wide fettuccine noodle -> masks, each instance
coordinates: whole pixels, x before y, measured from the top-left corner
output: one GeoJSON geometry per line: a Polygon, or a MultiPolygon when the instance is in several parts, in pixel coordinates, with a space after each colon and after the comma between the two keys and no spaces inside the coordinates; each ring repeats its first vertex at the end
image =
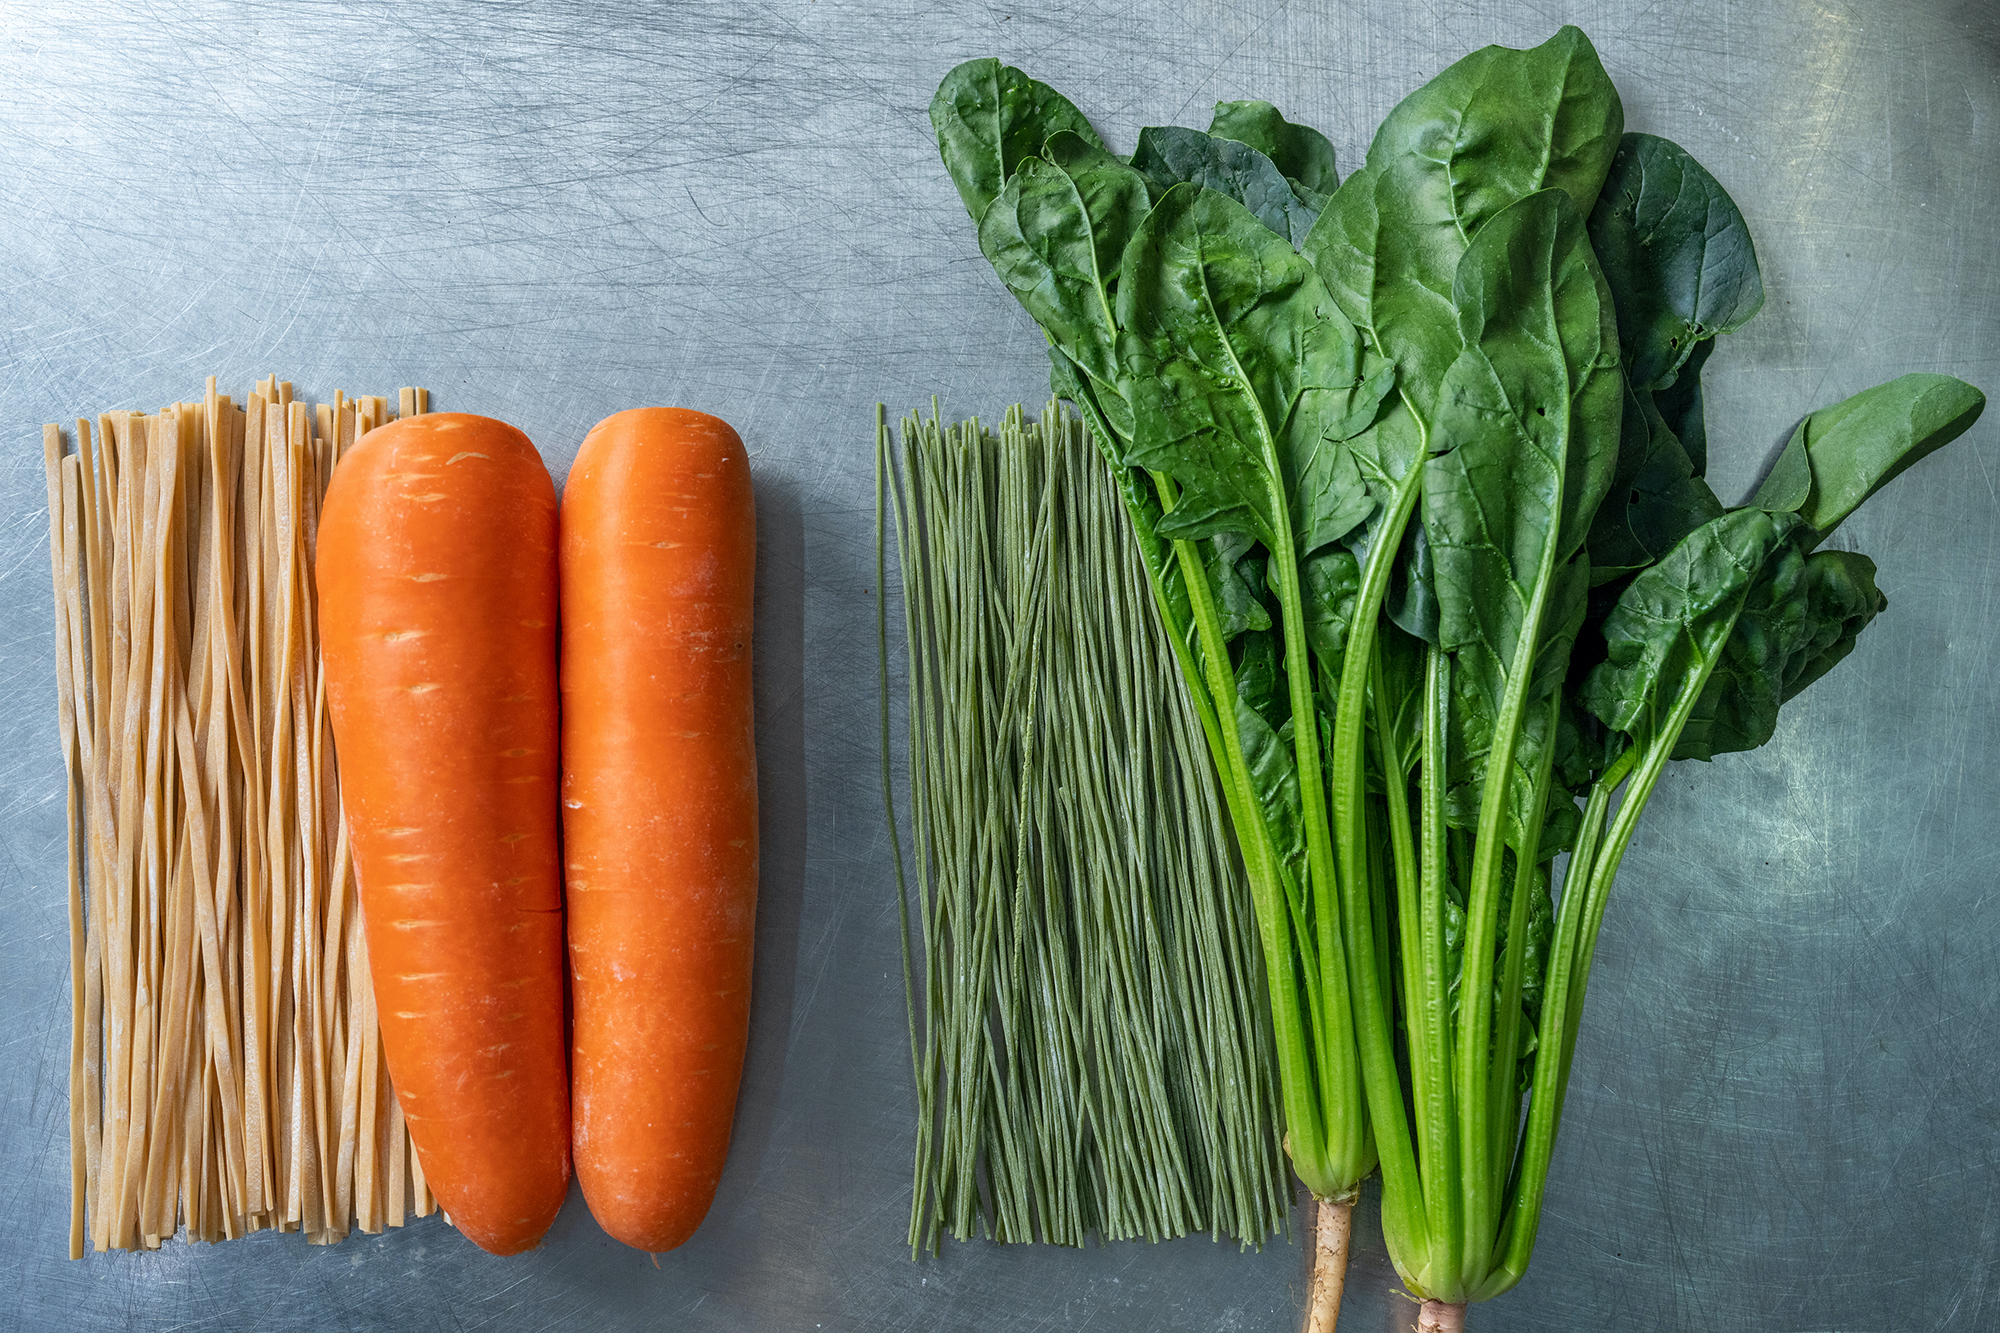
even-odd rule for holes
{"type": "MultiPolygon", "coordinates": [[[[302,1231],[320,1244],[434,1212],[382,1058],[355,881],[344,832],[314,619],[313,557],[320,500],[335,462],[366,431],[392,418],[386,398],[336,399],[312,411],[273,377],[239,407],[210,381],[204,400],[171,405],[153,415],[115,410],[77,423],[70,453],[58,426],[45,427],[62,742],[67,770],[73,1031],[71,1072],[72,1258],[94,1249],[154,1247],[184,1225],[190,1238],[217,1240],[267,1228],[302,1231]]],[[[402,414],[426,410],[423,390],[402,390],[402,414]]]]}

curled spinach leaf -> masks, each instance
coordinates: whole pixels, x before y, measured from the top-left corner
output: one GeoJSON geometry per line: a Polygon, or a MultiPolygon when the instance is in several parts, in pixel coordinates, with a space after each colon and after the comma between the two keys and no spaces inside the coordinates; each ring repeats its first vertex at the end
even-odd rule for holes
{"type": "MultiPolygon", "coordinates": [[[[1776,608],[1788,602],[1795,582],[1784,557],[1798,558],[1790,538],[1800,523],[1794,516],[1740,508],[1704,524],[1659,561],[1633,578],[1602,625],[1607,655],[1584,682],[1582,701],[1604,724],[1643,743],[1662,733],[1682,689],[1695,673],[1717,664],[1755,585],[1765,604],[1776,608]]],[[[1694,729],[1692,722],[1681,734],[1684,747],[1694,729]]],[[[1707,689],[1728,693],[1711,678],[1707,689]]]]}
{"type": "Polygon", "coordinates": [[[947,73],[930,105],[930,117],[944,163],[972,219],[977,224],[1023,160],[1039,154],[1051,135],[1068,130],[1099,150],[1104,146],[1082,113],[1064,96],[1015,68],[989,58],[965,62],[947,73]]]}
{"type": "Polygon", "coordinates": [[[1268,155],[1247,143],[1179,127],[1149,127],[1140,132],[1131,167],[1145,175],[1159,194],[1184,181],[1222,193],[1244,205],[1259,221],[1296,247],[1302,242],[1318,216],[1319,208],[1302,197],[1268,155]]]}
{"type": "Polygon", "coordinates": [[[1000,278],[1048,335],[1084,370],[1100,383],[1115,380],[1113,289],[1122,252],[1150,205],[1143,177],[1066,129],[1051,137],[1046,147],[1049,157],[1026,157],[987,209],[978,229],[981,247],[1000,278]]]}
{"type": "Polygon", "coordinates": [[[1217,103],[1208,134],[1244,143],[1268,156],[1291,183],[1296,194],[1317,214],[1338,185],[1334,147],[1324,135],[1307,125],[1290,122],[1269,102],[1250,100],[1217,103]]]}
{"type": "Polygon", "coordinates": [[[1783,670],[1780,703],[1788,702],[1850,653],[1860,632],[1889,604],[1875,583],[1876,565],[1866,556],[1856,552],[1820,551],[1807,558],[1805,595],[1808,606],[1806,630],[1783,670]]]}
{"type": "Polygon", "coordinates": [[[1982,412],[1986,400],[1980,390],[1946,375],[1910,373],[1811,414],[1801,422],[1752,501],[1758,508],[1797,513],[1822,539],[1871,495],[1915,463],[1965,432],[1982,412]]]}
{"type": "Polygon", "coordinates": [[[1858,634],[1888,604],[1874,582],[1875,566],[1867,557],[1851,552],[1821,551],[1807,557],[1796,540],[1783,546],[1750,592],[1721,658],[1682,732],[1673,757],[1708,760],[1717,754],[1757,748],[1772,739],[1781,707],[1853,650],[1858,634]]]}
{"type": "Polygon", "coordinates": [[[1269,630],[1273,622],[1261,594],[1264,581],[1265,558],[1262,550],[1247,536],[1237,533],[1223,533],[1210,540],[1204,553],[1204,561],[1214,588],[1224,637],[1231,640],[1244,632],[1269,630]]]}
{"type": "Polygon", "coordinates": [[[1676,144],[1653,135],[1626,133],[1589,221],[1590,236],[1616,305],[1627,376],[1638,391],[1670,386],[1699,342],[1741,326],[1763,306],[1764,291],[1749,230],[1734,203],[1713,176],[1676,144]]]}

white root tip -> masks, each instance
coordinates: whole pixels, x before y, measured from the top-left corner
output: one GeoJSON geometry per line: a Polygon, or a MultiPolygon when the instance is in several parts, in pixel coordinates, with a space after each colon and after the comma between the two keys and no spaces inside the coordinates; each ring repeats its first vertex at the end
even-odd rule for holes
{"type": "Polygon", "coordinates": [[[1464,1304],[1453,1304],[1427,1299],[1421,1304],[1417,1333],[1464,1333],[1466,1307],[1464,1304]]]}
{"type": "Polygon", "coordinates": [[[1315,1247],[1306,1323],[1306,1333],[1335,1333],[1349,1256],[1354,1194],[1339,1199],[1319,1199],[1316,1210],[1315,1247]]]}

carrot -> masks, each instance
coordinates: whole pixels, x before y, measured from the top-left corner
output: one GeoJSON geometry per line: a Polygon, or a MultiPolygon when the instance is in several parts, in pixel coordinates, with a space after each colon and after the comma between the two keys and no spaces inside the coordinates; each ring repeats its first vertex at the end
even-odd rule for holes
{"type": "Polygon", "coordinates": [[[524,434],[500,422],[465,414],[410,417],[369,433],[337,467],[323,504],[317,558],[322,641],[343,797],[358,872],[385,1055],[424,1175],[454,1224],[484,1250],[507,1255],[533,1246],[551,1224],[566,1194],[569,1170],[558,804],[556,501],[547,469],[524,434]]]}
{"type": "Polygon", "coordinates": [[[573,1009],[574,1147],[578,1176],[592,1213],[609,1235],[645,1251],[670,1250],[689,1238],[709,1209],[723,1168],[747,1040],[758,857],[750,646],[755,546],[752,488],[745,449],[728,424],[699,412],[651,407],[614,414],[588,433],[566,485],[561,524],[564,833],[573,1009]]]}

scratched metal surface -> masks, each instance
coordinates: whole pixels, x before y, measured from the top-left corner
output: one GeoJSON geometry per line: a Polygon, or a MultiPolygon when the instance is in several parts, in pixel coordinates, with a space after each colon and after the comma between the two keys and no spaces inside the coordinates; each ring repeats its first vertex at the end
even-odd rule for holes
{"type": "MultiPolygon", "coordinates": [[[[1703,0],[1370,4],[817,2],[275,5],[12,1],[0,21],[0,1071],[0,1328],[814,1329],[1295,1328],[1305,1265],[1290,1243],[1248,1255],[1201,1240],[1066,1252],[967,1245],[917,1264],[902,1253],[912,1102],[874,738],[869,420],[874,402],[986,412],[1045,392],[1039,340],[991,277],[932,148],[923,110],[940,74],[962,57],[999,53],[1069,91],[1121,147],[1146,123],[1203,118],[1214,99],[1262,96],[1328,131],[1350,167],[1393,99],[1476,44],[1539,42],[1564,17],[1587,27],[1624,94],[1629,125],[1678,139],[1724,180],[1758,235],[1770,303],[1714,360],[1708,381],[1718,489],[1734,499],[1805,410],[1907,369],[1946,370],[2000,391],[2000,37],[1994,0],[1703,0]],[[758,655],[765,859],[753,1041],[729,1174],[704,1230],[656,1265],[604,1238],[575,1197],[543,1248],[511,1261],[482,1256],[438,1220],[322,1250],[274,1237],[65,1260],[67,1016],[61,796],[38,426],[111,406],[158,408],[215,373],[236,390],[275,368],[312,396],[425,383],[440,406],[506,417],[538,441],[559,477],[591,422],[622,406],[675,401],[732,419],[754,453],[762,538],[758,655]]],[[[1976,1330],[2000,1324],[2000,897],[1995,897],[2000,675],[2000,414],[1902,480],[1841,533],[1877,558],[1893,606],[1846,664],[1789,710],[1774,745],[1669,776],[1628,859],[1603,940],[1535,1267],[1519,1290],[1473,1313],[1476,1330],[1976,1330]]],[[[1388,1331],[1411,1317],[1364,1215],[1343,1327],[1388,1331]]]]}

